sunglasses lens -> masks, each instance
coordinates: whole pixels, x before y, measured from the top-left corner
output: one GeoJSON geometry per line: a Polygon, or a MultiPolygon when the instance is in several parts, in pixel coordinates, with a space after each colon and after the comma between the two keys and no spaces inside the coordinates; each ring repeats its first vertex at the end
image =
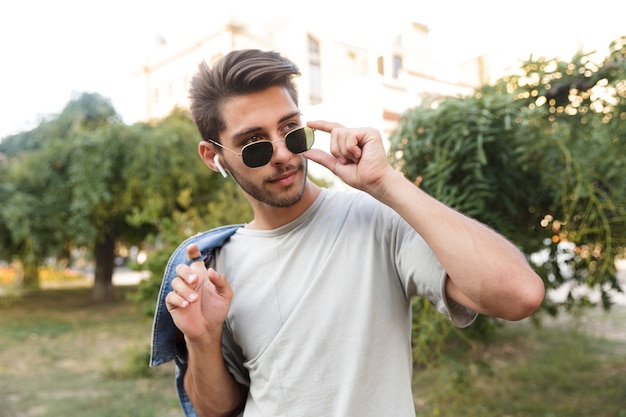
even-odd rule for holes
{"type": "Polygon", "coordinates": [[[273,144],[268,141],[260,141],[249,144],[242,149],[242,155],[243,161],[248,167],[255,168],[263,166],[267,164],[271,159],[273,152],[273,144]]]}
{"type": "MultiPolygon", "coordinates": [[[[273,143],[265,140],[262,140],[245,146],[241,149],[243,161],[248,167],[255,168],[263,166],[270,162],[273,154],[273,143]]],[[[304,152],[312,147],[315,139],[314,130],[308,127],[304,127],[291,131],[285,138],[286,146],[290,152],[296,154],[304,152]]]]}
{"type": "Polygon", "coordinates": [[[294,130],[287,134],[285,141],[287,147],[292,153],[296,154],[304,152],[308,150],[313,146],[315,138],[313,129],[307,126],[294,130]]]}

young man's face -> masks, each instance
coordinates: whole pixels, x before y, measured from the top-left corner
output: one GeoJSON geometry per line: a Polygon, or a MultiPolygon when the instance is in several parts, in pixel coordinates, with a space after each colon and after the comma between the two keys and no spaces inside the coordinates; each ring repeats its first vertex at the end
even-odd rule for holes
{"type": "Polygon", "coordinates": [[[250,168],[243,163],[242,157],[226,150],[221,153],[220,160],[243,190],[252,198],[262,203],[275,207],[288,207],[300,201],[303,194],[306,180],[307,160],[301,155],[293,154],[287,149],[283,140],[288,132],[302,125],[299,110],[286,89],[279,87],[271,87],[261,92],[231,98],[223,104],[222,114],[226,127],[220,134],[221,144],[239,153],[244,145],[257,140],[267,140],[274,142],[271,160],[266,165],[256,168],[250,168]]]}

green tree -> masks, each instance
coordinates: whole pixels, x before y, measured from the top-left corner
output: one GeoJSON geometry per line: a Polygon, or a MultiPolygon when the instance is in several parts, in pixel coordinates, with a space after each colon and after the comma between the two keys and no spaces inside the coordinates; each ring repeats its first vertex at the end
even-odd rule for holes
{"type": "Polygon", "coordinates": [[[68,177],[71,189],[70,207],[72,220],[70,227],[77,246],[90,246],[95,260],[95,277],[93,295],[95,301],[106,301],[112,299],[112,278],[114,266],[116,244],[123,236],[131,242],[136,237],[140,240],[140,228],[127,227],[126,218],[133,207],[141,205],[140,196],[129,192],[128,182],[139,180],[131,177],[129,170],[136,149],[140,145],[141,139],[132,128],[119,123],[104,126],[92,131],[83,131],[71,139],[73,152],[68,177]]]}
{"type": "MultiPolygon", "coordinates": [[[[167,262],[171,254],[184,240],[193,235],[226,224],[238,224],[250,221],[253,215],[252,210],[247,200],[238,186],[232,179],[224,180],[218,174],[210,173],[223,183],[216,189],[211,199],[204,204],[193,206],[182,204],[180,208],[175,210],[172,215],[159,221],[158,232],[148,237],[147,242],[154,248],[144,266],[151,272],[150,277],[140,283],[138,290],[135,294],[131,295],[131,299],[141,305],[146,316],[150,317],[154,314],[158,294],[167,262]]],[[[187,197],[183,191],[180,201],[186,201],[187,197]]],[[[209,169],[204,167],[205,172],[209,169]]],[[[198,161],[202,160],[197,156],[198,161]]]]}
{"type": "MultiPolygon", "coordinates": [[[[624,250],[626,193],[623,156],[626,83],[625,39],[612,42],[610,55],[601,64],[595,64],[590,55],[576,55],[570,63],[554,59],[531,59],[523,64],[517,73],[504,78],[492,86],[484,86],[471,97],[434,99],[429,105],[411,110],[404,115],[400,126],[392,136],[391,160],[428,192],[448,204],[501,231],[528,254],[544,253],[546,259],[536,266],[548,288],[557,288],[566,283],[582,284],[599,290],[605,308],[610,305],[609,290],[619,290],[614,261],[624,250]]],[[[561,307],[569,308],[589,304],[589,298],[574,295],[573,284],[564,303],[545,302],[544,307],[553,314],[561,307]]]]}
{"type": "Polygon", "coordinates": [[[68,168],[72,151],[69,138],[86,127],[92,127],[116,119],[115,111],[107,100],[96,94],[83,94],[72,100],[56,118],[42,121],[38,127],[30,131],[11,136],[0,142],[0,150],[6,158],[4,165],[5,173],[0,184],[0,191],[3,197],[3,203],[0,209],[0,227],[6,231],[0,243],[2,247],[0,251],[8,258],[14,258],[20,261],[23,271],[23,285],[28,288],[38,288],[38,268],[47,257],[67,257],[71,239],[68,226],[71,222],[69,208],[70,195],[71,191],[68,185],[68,168]]]}
{"type": "Polygon", "coordinates": [[[68,233],[69,212],[67,205],[70,190],[67,184],[67,167],[70,150],[58,140],[53,140],[47,146],[34,151],[23,153],[13,159],[3,178],[0,188],[3,203],[0,209],[0,223],[5,230],[1,243],[2,251],[8,258],[15,257],[20,261],[23,269],[22,285],[26,288],[38,288],[38,268],[48,256],[68,257],[68,243],[71,239],[68,233]]]}
{"type": "Polygon", "coordinates": [[[39,149],[46,145],[53,140],[66,139],[72,134],[77,131],[86,129],[90,130],[112,122],[120,121],[119,117],[108,99],[96,93],[83,93],[74,95],[59,115],[44,117],[36,128],[5,137],[0,142],[0,153],[9,159],[22,153],[39,149]]]}
{"type": "MultiPolygon", "coordinates": [[[[550,206],[544,209],[541,223],[545,231],[550,234],[547,273],[550,288],[572,283],[584,284],[599,291],[604,308],[610,307],[609,290],[619,290],[615,268],[615,257],[623,256],[626,243],[626,173],[623,157],[626,147],[626,132],[623,126],[626,119],[626,36],[611,42],[608,56],[599,61],[593,54],[576,54],[569,63],[555,59],[538,59],[525,62],[519,73],[503,79],[496,89],[510,93],[535,115],[532,129],[526,130],[528,149],[526,161],[538,159],[543,170],[540,187],[550,191],[555,198],[550,206]],[[572,252],[563,255],[563,242],[572,246],[572,252]],[[563,262],[567,262],[567,269],[562,267],[563,262]]],[[[579,297],[570,292],[565,303],[566,307],[589,304],[587,296],[579,297]]]]}
{"type": "Polygon", "coordinates": [[[116,248],[119,244],[140,245],[149,236],[156,235],[175,213],[183,213],[182,217],[194,217],[196,212],[204,217],[209,203],[220,190],[222,184],[197,156],[197,144],[200,139],[193,122],[184,111],[176,110],[168,117],[153,124],[141,123],[131,126],[122,124],[107,100],[98,95],[84,94],[69,103],[58,117],[45,121],[33,131],[11,137],[4,149],[10,156],[2,167],[7,173],[0,183],[3,204],[0,210],[0,228],[8,230],[7,237],[3,236],[1,252],[20,259],[28,271],[28,282],[35,286],[37,279],[37,267],[48,257],[66,258],[71,248],[86,247],[91,249],[95,262],[95,281],[93,296],[96,301],[106,301],[113,297],[112,277],[116,248]]]}
{"type": "Polygon", "coordinates": [[[94,299],[104,301],[112,297],[112,277],[116,244],[121,243],[140,245],[148,236],[157,233],[175,212],[183,212],[206,205],[219,190],[215,175],[204,166],[197,154],[198,133],[188,116],[180,110],[175,110],[170,116],[154,124],[139,123],[131,127],[117,123],[105,126],[76,138],[74,142],[74,159],[70,168],[70,179],[72,186],[72,214],[76,221],[74,231],[79,245],[92,243],[96,266],[95,276],[94,299]]]}

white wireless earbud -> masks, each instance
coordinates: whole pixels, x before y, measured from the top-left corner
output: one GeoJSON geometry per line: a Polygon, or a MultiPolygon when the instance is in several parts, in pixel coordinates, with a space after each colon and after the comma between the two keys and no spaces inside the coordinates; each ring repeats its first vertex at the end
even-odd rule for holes
{"type": "Polygon", "coordinates": [[[223,177],[225,178],[227,177],[227,173],[219,161],[219,157],[216,153],[213,159],[213,160],[216,167],[223,177]]]}

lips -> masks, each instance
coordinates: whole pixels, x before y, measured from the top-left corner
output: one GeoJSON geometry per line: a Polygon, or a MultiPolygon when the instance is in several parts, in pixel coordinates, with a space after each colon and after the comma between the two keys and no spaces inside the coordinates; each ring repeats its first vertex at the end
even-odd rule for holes
{"type": "Polygon", "coordinates": [[[296,176],[298,171],[296,170],[292,170],[294,171],[289,171],[280,175],[273,179],[269,181],[272,183],[281,184],[291,182],[295,176],[296,176]]]}

